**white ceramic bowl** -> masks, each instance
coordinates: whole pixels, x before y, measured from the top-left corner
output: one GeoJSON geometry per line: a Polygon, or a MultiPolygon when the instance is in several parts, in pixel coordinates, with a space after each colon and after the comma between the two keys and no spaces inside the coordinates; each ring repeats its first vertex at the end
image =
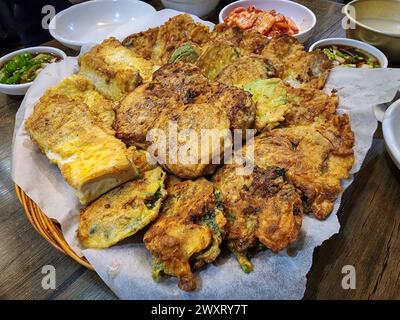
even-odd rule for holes
{"type": "MultiPolygon", "coordinates": [[[[60,57],[64,60],[67,56],[62,50],[51,47],[39,46],[37,47],[32,47],[19,50],[15,51],[4,56],[0,58],[0,66],[1,66],[15,56],[19,54],[26,53],[51,53],[60,57]]],[[[33,82],[21,84],[4,84],[0,83],[0,92],[10,95],[24,95],[29,88],[33,82]]]]}
{"type": "Polygon", "coordinates": [[[383,131],[386,147],[391,157],[395,163],[400,170],[400,100],[396,100],[386,111],[382,125],[383,131]]]}
{"type": "Polygon", "coordinates": [[[243,1],[237,1],[232,3],[228,5],[222,9],[219,15],[219,22],[223,23],[225,18],[228,16],[231,11],[239,7],[245,7],[254,6],[257,8],[264,10],[271,10],[273,9],[282,14],[292,19],[300,29],[300,32],[294,36],[301,42],[306,42],[312,35],[317,20],[315,14],[311,10],[304,6],[294,2],[285,0],[245,0],[243,1]]]}
{"type": "Polygon", "coordinates": [[[199,17],[204,17],[211,13],[217,6],[220,0],[161,0],[162,4],[167,8],[189,13],[195,15],[199,17]]]}
{"type": "Polygon", "coordinates": [[[330,45],[342,45],[354,47],[365,51],[377,58],[383,68],[387,68],[388,64],[388,60],[383,52],[371,45],[360,41],[351,39],[343,38],[329,38],[318,41],[312,45],[309,50],[310,52],[322,47],[330,45]]]}
{"type": "Polygon", "coordinates": [[[58,13],[51,21],[49,27],[50,34],[57,40],[66,46],[75,50],[79,50],[82,45],[89,43],[96,43],[101,41],[116,28],[126,23],[138,21],[156,12],[154,8],[145,2],[133,0],[95,0],[81,3],[70,7],[58,13]]]}

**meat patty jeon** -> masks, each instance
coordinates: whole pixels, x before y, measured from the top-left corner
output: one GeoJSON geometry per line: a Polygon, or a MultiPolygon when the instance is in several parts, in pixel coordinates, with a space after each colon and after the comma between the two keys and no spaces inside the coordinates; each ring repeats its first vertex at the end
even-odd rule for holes
{"type": "Polygon", "coordinates": [[[210,32],[208,27],[200,23],[195,23],[190,15],[186,14],[182,14],[171,18],[168,21],[158,28],[154,28],[140,33],[131,35],[124,39],[123,44],[125,46],[133,52],[146,59],[151,60],[158,65],[162,65],[168,62],[175,51],[177,49],[186,43],[191,43],[200,47],[206,44],[209,40],[210,32]]]}
{"type": "Polygon", "coordinates": [[[201,70],[197,67],[193,65],[179,62],[165,65],[153,73],[153,81],[161,83],[171,92],[175,92],[181,100],[185,103],[189,102],[194,103],[209,103],[222,110],[228,115],[231,129],[246,129],[254,127],[255,115],[254,103],[251,98],[251,95],[243,90],[216,82],[211,82],[201,74],[201,70]]]}
{"type": "Polygon", "coordinates": [[[245,129],[253,127],[255,115],[253,102],[249,93],[237,88],[218,83],[211,83],[203,76],[198,68],[192,65],[179,62],[174,64],[167,64],[154,73],[152,81],[138,88],[124,99],[116,110],[116,120],[114,124],[116,136],[129,145],[133,145],[145,148],[161,140],[149,139],[148,133],[152,129],[159,129],[163,130],[168,140],[175,138],[169,129],[171,122],[177,123],[177,134],[182,136],[178,142],[179,150],[187,151],[186,162],[179,155],[171,160],[169,143],[167,143],[166,157],[162,163],[168,171],[182,178],[193,178],[213,173],[224,151],[224,142],[230,133],[229,129],[245,129]],[[216,142],[212,149],[206,146],[203,147],[204,139],[208,139],[207,134],[212,135],[212,141],[216,142]],[[191,131],[197,134],[193,139],[184,137],[185,132],[191,131]],[[215,132],[204,132],[209,129],[215,132]],[[212,159],[216,160],[213,165],[212,159]]]}
{"type": "Polygon", "coordinates": [[[254,164],[262,168],[267,168],[271,166],[277,166],[285,170],[285,177],[303,193],[306,212],[310,212],[319,219],[325,219],[332,211],[334,202],[338,195],[342,191],[341,180],[347,178],[354,162],[354,155],[353,151],[354,137],[349,124],[349,120],[347,115],[334,116],[332,120],[320,124],[304,125],[275,129],[255,138],[253,144],[245,147],[254,147],[254,164]]]}
{"type": "Polygon", "coordinates": [[[216,188],[221,194],[225,213],[228,219],[226,238],[229,249],[235,254],[244,272],[250,272],[253,268],[249,259],[251,250],[259,250],[266,247],[276,252],[283,249],[296,239],[300,230],[302,221],[302,203],[300,193],[292,184],[286,182],[284,178],[284,169],[277,167],[260,168],[256,166],[251,175],[239,175],[235,165],[225,165],[213,176],[213,182],[216,188]]]}
{"type": "Polygon", "coordinates": [[[102,196],[87,207],[81,210],[78,231],[78,238],[83,246],[89,248],[107,248],[132,235],[146,226],[157,218],[162,202],[166,195],[164,188],[164,182],[166,175],[159,166],[158,168],[144,172],[141,178],[137,180],[130,181],[110,191],[102,196]]]}
{"type": "Polygon", "coordinates": [[[174,276],[179,279],[179,286],[182,290],[189,291],[197,289],[197,283],[192,270],[214,261],[220,253],[220,245],[224,235],[226,222],[218,194],[216,194],[212,183],[203,178],[193,181],[187,181],[175,183],[167,189],[168,195],[164,203],[158,220],[150,226],[144,236],[144,243],[153,256],[153,279],[158,282],[163,274],[174,276]]]}
{"type": "Polygon", "coordinates": [[[206,175],[212,174],[220,163],[224,152],[224,144],[230,137],[230,124],[229,119],[226,114],[219,109],[207,103],[199,104],[185,104],[179,107],[177,106],[171,110],[165,110],[160,114],[154,128],[162,130],[169,139],[174,139],[174,130],[177,132],[176,144],[173,151],[170,143],[165,144],[165,141],[155,137],[151,140],[154,150],[154,154],[160,155],[162,150],[166,145],[165,154],[166,156],[162,163],[166,170],[181,178],[191,179],[206,175]],[[175,129],[169,126],[176,125],[175,129]]]}

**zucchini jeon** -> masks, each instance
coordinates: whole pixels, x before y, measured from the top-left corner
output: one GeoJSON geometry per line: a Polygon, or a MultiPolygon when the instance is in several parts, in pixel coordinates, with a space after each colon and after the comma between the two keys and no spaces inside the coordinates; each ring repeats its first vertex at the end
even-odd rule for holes
{"type": "Polygon", "coordinates": [[[212,183],[203,178],[193,181],[187,181],[175,183],[167,189],[168,195],[164,203],[158,220],[149,227],[144,237],[144,242],[147,248],[151,252],[153,259],[153,279],[158,282],[163,274],[174,276],[179,279],[179,286],[182,290],[189,291],[197,289],[197,283],[192,271],[214,261],[220,253],[220,245],[224,236],[226,221],[218,195],[215,191],[212,183]]]}
{"type": "Polygon", "coordinates": [[[88,105],[78,99],[73,99],[62,93],[58,94],[58,90],[48,90],[36,105],[32,114],[25,123],[26,128],[32,139],[52,163],[57,164],[67,183],[76,190],[76,194],[82,204],[86,205],[101,195],[124,182],[138,177],[139,173],[134,161],[136,151],[135,147],[127,149],[124,143],[110,134],[109,130],[103,129],[103,124],[98,122],[90,111],[88,105]]]}
{"type": "Polygon", "coordinates": [[[285,170],[278,167],[271,167],[261,168],[256,166],[250,175],[241,175],[237,173],[238,166],[233,165],[226,165],[217,171],[213,178],[214,187],[220,192],[226,216],[228,221],[226,235],[228,247],[236,257],[241,266],[243,271],[247,273],[253,270],[253,266],[250,261],[250,256],[260,250],[270,249],[276,252],[281,250],[297,239],[301,227],[303,207],[300,192],[291,184],[285,180],[285,170]]]}
{"type": "Polygon", "coordinates": [[[100,93],[111,99],[118,101],[128,93],[132,91],[140,84],[151,79],[151,75],[153,71],[153,64],[149,61],[141,57],[136,55],[131,51],[126,48],[115,38],[109,38],[82,55],[79,59],[80,70],[79,73],[89,79],[100,93]]]}
{"type": "Polygon", "coordinates": [[[107,248],[132,235],[146,226],[157,218],[162,202],[166,195],[164,188],[164,182],[166,175],[159,166],[154,169],[143,173],[140,179],[127,182],[123,185],[119,186],[105,194],[85,208],[81,210],[78,231],[78,238],[83,246],[89,248],[107,248]]]}

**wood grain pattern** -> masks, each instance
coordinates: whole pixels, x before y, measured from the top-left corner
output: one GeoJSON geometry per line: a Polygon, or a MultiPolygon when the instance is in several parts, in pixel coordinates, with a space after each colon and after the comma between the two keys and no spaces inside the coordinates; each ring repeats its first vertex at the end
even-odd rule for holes
{"type": "MultiPolygon", "coordinates": [[[[379,128],[362,169],[356,176],[352,186],[345,192],[339,214],[339,219],[342,226],[340,232],[315,251],[313,265],[309,273],[305,299],[400,299],[400,259],[400,173],[388,156],[383,142],[381,128],[379,128]],[[341,286],[342,275],[341,270],[344,265],[354,265],[356,269],[356,290],[344,290],[341,286]]],[[[87,270],[60,253],[38,235],[27,220],[16,198],[10,172],[11,146],[15,115],[22,99],[0,94],[0,299],[115,299],[116,297],[94,272],[87,270]],[[57,272],[57,290],[44,290],[41,286],[42,275],[41,270],[44,265],[54,265],[57,272]]],[[[318,20],[317,28],[309,44],[319,39],[334,36],[344,36],[344,31],[341,27],[341,5],[325,0],[302,0],[297,2],[305,4],[316,13],[318,20]]],[[[71,56],[76,54],[53,40],[48,45],[59,47],[67,51],[71,56]]],[[[218,9],[208,18],[216,22],[218,9]]],[[[160,8],[160,1],[150,1],[155,7],[160,8]]],[[[229,1],[222,1],[220,8],[229,1]]]]}

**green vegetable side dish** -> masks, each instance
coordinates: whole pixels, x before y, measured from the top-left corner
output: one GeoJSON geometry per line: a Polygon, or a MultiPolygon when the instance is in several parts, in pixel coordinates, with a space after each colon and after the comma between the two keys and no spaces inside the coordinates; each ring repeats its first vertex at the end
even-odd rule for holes
{"type": "Polygon", "coordinates": [[[60,61],[61,57],[55,55],[50,53],[25,53],[14,56],[11,60],[4,63],[0,68],[0,83],[5,84],[20,84],[27,83],[33,81],[41,70],[48,64],[54,62],[60,61]]]}
{"type": "Polygon", "coordinates": [[[380,62],[373,56],[365,51],[354,47],[348,46],[344,46],[330,45],[325,47],[319,48],[332,62],[336,66],[342,66],[356,68],[381,68],[380,62]]]}

